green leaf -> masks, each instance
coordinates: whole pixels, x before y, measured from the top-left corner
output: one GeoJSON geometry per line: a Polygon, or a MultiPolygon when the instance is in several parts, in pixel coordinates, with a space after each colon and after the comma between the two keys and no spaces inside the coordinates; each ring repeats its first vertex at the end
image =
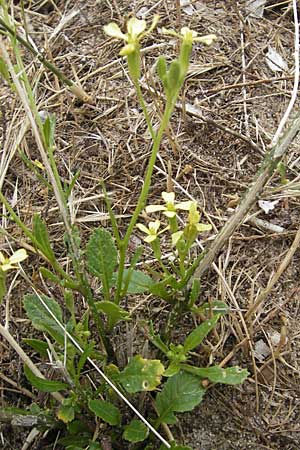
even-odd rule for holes
{"type": "Polygon", "coordinates": [[[43,392],[57,392],[61,390],[64,390],[68,388],[68,384],[58,381],[44,379],[35,375],[25,364],[24,368],[24,372],[27,379],[31,384],[34,387],[43,392]]]}
{"type": "Polygon", "coordinates": [[[25,338],[23,341],[24,342],[31,347],[40,354],[43,358],[47,358],[48,356],[47,349],[48,351],[48,344],[42,340],[36,339],[25,338]]]}
{"type": "Polygon", "coordinates": [[[199,307],[193,307],[192,310],[195,314],[209,316],[212,314],[218,314],[222,316],[228,313],[229,308],[228,305],[223,302],[219,301],[214,301],[210,302],[207,302],[203,304],[199,307]]]}
{"type": "Polygon", "coordinates": [[[89,403],[89,408],[96,416],[101,418],[104,421],[108,423],[113,426],[119,425],[121,421],[121,417],[119,409],[115,406],[107,401],[95,399],[96,400],[90,400],[89,403]]]}
{"type": "Polygon", "coordinates": [[[143,391],[151,391],[155,389],[159,385],[161,381],[161,377],[164,372],[164,367],[159,360],[148,360],[143,358],[139,355],[134,356],[136,357],[131,358],[128,364],[125,369],[121,372],[119,376],[119,380],[125,388],[127,392],[132,393],[143,391]]]}
{"type": "Polygon", "coordinates": [[[38,214],[35,214],[33,218],[33,233],[36,240],[36,242],[40,251],[45,255],[48,260],[52,263],[56,261],[55,255],[52,249],[50,241],[48,232],[46,226],[38,214]]]}
{"type": "Polygon", "coordinates": [[[166,377],[171,377],[178,373],[181,369],[181,367],[180,363],[176,362],[171,362],[168,367],[165,371],[163,375],[166,377]]]}
{"type": "Polygon", "coordinates": [[[49,148],[53,147],[55,142],[55,133],[56,119],[54,114],[49,114],[46,118],[43,124],[43,132],[46,145],[49,148]]]}
{"type": "Polygon", "coordinates": [[[116,304],[110,301],[102,301],[100,302],[96,302],[95,305],[97,309],[97,310],[102,312],[108,316],[108,326],[110,330],[120,321],[122,320],[126,320],[126,321],[130,320],[129,313],[125,310],[120,307],[116,304]]]}
{"type": "Polygon", "coordinates": [[[102,228],[99,228],[95,230],[90,238],[86,248],[87,264],[88,270],[95,276],[101,279],[103,286],[104,295],[106,300],[110,299],[109,291],[111,283],[113,272],[117,264],[117,250],[111,235],[110,233],[102,228]]]}
{"type": "Polygon", "coordinates": [[[220,316],[219,314],[215,314],[211,319],[207,319],[206,321],[201,324],[190,333],[185,340],[184,345],[184,349],[185,353],[192,350],[199,345],[200,345],[203,340],[210,332],[215,326],[220,316]]]}
{"type": "Polygon", "coordinates": [[[168,86],[171,92],[174,91],[176,92],[176,90],[180,85],[181,69],[180,64],[178,60],[174,60],[170,65],[170,68],[168,74],[168,86]]]}
{"type": "MultiPolygon", "coordinates": [[[[154,283],[151,277],[143,272],[138,270],[133,270],[130,279],[126,293],[131,294],[135,294],[149,292],[149,289],[154,283]]],[[[128,273],[128,269],[124,269],[124,279],[125,279],[128,273]]]]}
{"type": "Polygon", "coordinates": [[[70,422],[72,422],[75,417],[75,411],[74,407],[70,405],[66,405],[62,404],[59,408],[57,414],[58,419],[62,421],[66,424],[70,422]]]}
{"type": "Polygon", "coordinates": [[[0,58],[0,73],[5,80],[10,84],[11,83],[11,79],[10,76],[9,71],[3,58],[1,56],[0,58]]]}
{"type": "Polygon", "coordinates": [[[189,297],[189,307],[192,307],[195,303],[199,297],[200,293],[201,285],[199,279],[194,279],[192,283],[192,286],[189,297]]]}
{"type": "Polygon", "coordinates": [[[133,443],[140,442],[144,441],[147,438],[149,431],[147,427],[144,423],[139,420],[135,419],[133,419],[129,424],[124,427],[124,429],[123,438],[128,441],[133,443]]]}
{"type": "Polygon", "coordinates": [[[167,65],[165,57],[161,56],[160,56],[157,61],[157,63],[156,67],[158,75],[161,80],[166,76],[167,72],[167,65]]]}
{"type": "MultiPolygon", "coordinates": [[[[26,311],[28,317],[31,321],[33,326],[38,330],[49,333],[50,336],[58,343],[63,346],[65,341],[64,331],[61,328],[57,323],[52,317],[41,302],[38,296],[34,294],[27,294],[24,298],[24,307],[26,311]]],[[[61,324],[62,322],[62,313],[61,309],[59,305],[55,300],[44,295],[40,296],[49,309],[54,315],[61,324]]]]}
{"type": "Polygon", "coordinates": [[[6,285],[5,278],[5,274],[0,268],[0,305],[1,305],[4,298],[6,294],[6,285]]]}
{"type": "Polygon", "coordinates": [[[183,372],[179,372],[178,374],[168,379],[161,392],[157,394],[155,402],[159,417],[157,425],[163,422],[168,424],[172,424],[176,423],[176,418],[173,412],[184,412],[193,410],[201,401],[205,393],[205,389],[201,385],[198,378],[190,374],[183,372]]]}
{"type": "Polygon", "coordinates": [[[44,267],[40,267],[39,270],[43,278],[47,279],[57,284],[61,284],[61,282],[62,280],[56,275],[51,272],[51,271],[44,267]]]}
{"type": "Polygon", "coordinates": [[[249,373],[246,369],[242,369],[238,367],[232,367],[224,369],[218,366],[216,366],[205,368],[200,368],[188,365],[189,364],[182,364],[181,367],[183,370],[201,378],[205,378],[209,379],[212,383],[218,383],[234,385],[243,383],[246,378],[248,377],[249,373]]]}

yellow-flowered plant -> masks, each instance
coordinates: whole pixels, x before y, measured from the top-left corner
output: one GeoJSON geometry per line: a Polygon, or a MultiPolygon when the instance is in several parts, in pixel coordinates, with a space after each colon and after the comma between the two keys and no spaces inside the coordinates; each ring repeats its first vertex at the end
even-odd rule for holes
{"type": "Polygon", "coordinates": [[[18,264],[23,261],[28,257],[27,253],[25,249],[20,249],[16,251],[9,257],[6,257],[3,252],[0,251],[0,303],[1,303],[6,293],[6,272],[10,270],[17,269],[18,269],[18,264]]]}
{"type": "Polygon", "coordinates": [[[148,35],[153,31],[157,24],[160,17],[156,15],[153,19],[151,26],[147,29],[146,20],[140,20],[134,17],[128,20],[127,25],[127,34],[123,33],[118,25],[114,22],[109,23],[108,25],[104,26],[104,31],[108,36],[125,41],[125,46],[121,50],[119,54],[127,57],[128,65],[131,76],[135,82],[139,79],[140,75],[140,42],[144,37],[148,35]]]}

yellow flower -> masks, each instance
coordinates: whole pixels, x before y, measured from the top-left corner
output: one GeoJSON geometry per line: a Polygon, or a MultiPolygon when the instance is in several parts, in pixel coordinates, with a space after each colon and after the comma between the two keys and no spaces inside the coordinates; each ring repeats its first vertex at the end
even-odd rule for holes
{"type": "Polygon", "coordinates": [[[145,208],[146,212],[149,213],[160,211],[163,211],[163,214],[169,218],[174,218],[176,215],[176,211],[179,210],[189,210],[191,206],[192,201],[187,201],[183,202],[175,203],[175,193],[173,192],[162,192],[162,197],[165,202],[165,205],[150,205],[145,208]]]}
{"type": "Polygon", "coordinates": [[[27,253],[25,249],[20,249],[15,252],[8,258],[5,257],[1,251],[0,252],[0,269],[4,272],[5,272],[12,269],[16,269],[18,268],[17,264],[22,261],[26,259],[28,257],[27,253]]]}
{"type": "Polygon", "coordinates": [[[121,49],[120,54],[122,56],[127,56],[135,52],[139,47],[139,43],[141,39],[153,31],[159,19],[159,15],[155,15],[153,19],[152,23],[148,30],[146,30],[146,21],[137,19],[133,17],[127,23],[127,34],[123,34],[119,27],[116,23],[112,22],[105,26],[104,27],[104,32],[109,36],[119,39],[124,40],[127,44],[121,49]]]}
{"type": "Polygon", "coordinates": [[[209,224],[205,224],[199,223],[200,219],[200,214],[197,209],[197,201],[191,202],[189,210],[188,223],[184,229],[185,230],[178,231],[172,234],[171,239],[172,237],[172,244],[174,247],[183,236],[187,238],[191,237],[194,239],[198,233],[211,230],[212,226],[209,224]]]}
{"type": "Polygon", "coordinates": [[[206,45],[211,45],[214,41],[217,38],[215,34],[211,34],[204,36],[198,36],[198,32],[191,30],[187,27],[182,27],[180,33],[178,33],[173,30],[167,29],[163,27],[162,30],[163,34],[165,34],[175,36],[181,39],[185,42],[189,44],[191,44],[194,42],[198,42],[202,43],[206,45]]]}
{"type": "Polygon", "coordinates": [[[145,225],[138,223],[136,226],[139,230],[143,232],[148,235],[144,238],[144,242],[150,243],[156,240],[158,236],[159,235],[168,229],[169,227],[164,228],[164,229],[159,232],[158,231],[160,227],[160,221],[158,220],[153,221],[155,222],[151,222],[150,221],[148,229],[145,225]]]}

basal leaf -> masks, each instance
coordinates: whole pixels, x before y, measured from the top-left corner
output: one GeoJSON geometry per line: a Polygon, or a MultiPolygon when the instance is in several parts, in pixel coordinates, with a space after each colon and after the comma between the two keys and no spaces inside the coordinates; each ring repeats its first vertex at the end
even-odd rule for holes
{"type": "Polygon", "coordinates": [[[64,390],[68,388],[67,384],[59,381],[49,380],[36,376],[25,364],[24,368],[24,372],[26,377],[33,387],[34,387],[43,392],[57,392],[61,390],[64,390]]]}
{"type": "Polygon", "coordinates": [[[101,418],[104,421],[108,423],[113,426],[119,425],[121,420],[121,417],[119,409],[115,406],[107,401],[95,399],[96,400],[90,400],[89,403],[89,408],[96,416],[101,418]]]}
{"type": "Polygon", "coordinates": [[[93,233],[86,247],[87,267],[90,272],[95,276],[101,279],[103,285],[103,289],[106,300],[109,300],[109,291],[114,270],[117,264],[117,250],[111,234],[103,228],[97,228],[93,233]]]}
{"type": "MultiPolygon", "coordinates": [[[[31,321],[33,326],[38,330],[49,333],[52,338],[61,345],[65,345],[64,344],[65,339],[63,330],[61,328],[47,310],[41,302],[38,296],[34,294],[29,294],[24,297],[24,307],[26,311],[28,317],[31,321]]],[[[62,313],[61,309],[59,305],[55,300],[44,295],[40,296],[49,309],[54,315],[61,324],[62,322],[62,313]]]]}
{"type": "Polygon", "coordinates": [[[149,431],[147,427],[144,423],[139,420],[135,419],[133,419],[129,424],[124,427],[124,429],[123,438],[128,441],[133,443],[140,442],[144,441],[147,438],[149,431]]]}
{"type": "Polygon", "coordinates": [[[161,377],[164,371],[164,367],[159,360],[148,360],[143,358],[139,355],[134,356],[136,357],[131,358],[128,364],[125,369],[121,372],[119,376],[119,380],[125,388],[127,392],[132,393],[143,391],[151,391],[155,389],[159,385],[161,381],[161,377]]]}
{"type": "Polygon", "coordinates": [[[210,332],[215,326],[220,316],[217,314],[210,319],[208,319],[201,324],[197,327],[189,334],[185,340],[184,345],[184,351],[187,352],[192,350],[199,345],[200,345],[203,340],[210,332]]]}
{"type": "Polygon", "coordinates": [[[48,354],[47,352],[48,348],[48,343],[38,339],[32,339],[26,338],[22,340],[28,345],[30,346],[42,356],[42,357],[47,358],[48,354]]]}
{"type": "Polygon", "coordinates": [[[242,369],[238,367],[223,368],[216,366],[205,368],[200,368],[188,365],[189,364],[182,364],[181,367],[183,370],[201,378],[205,378],[209,379],[212,383],[220,383],[234,385],[243,383],[246,378],[248,377],[249,373],[246,369],[242,369]]]}
{"type": "Polygon", "coordinates": [[[39,249],[46,257],[50,262],[54,262],[56,260],[55,255],[52,249],[50,241],[48,232],[46,226],[38,214],[35,214],[33,218],[33,233],[38,245],[39,249]]]}
{"type": "MultiPolygon", "coordinates": [[[[143,272],[138,270],[133,270],[131,274],[129,284],[128,283],[127,293],[132,294],[144,293],[149,291],[149,289],[154,283],[151,277],[143,272]]],[[[124,272],[124,280],[126,277],[129,269],[125,269],[124,272]]]]}
{"type": "Polygon", "coordinates": [[[67,423],[72,422],[72,421],[75,417],[75,411],[74,407],[70,405],[66,405],[62,404],[59,408],[57,414],[58,419],[62,421],[67,424],[67,423]]]}
{"type": "Polygon", "coordinates": [[[116,324],[117,323],[122,320],[130,320],[129,313],[125,310],[120,307],[116,304],[110,301],[102,301],[100,302],[96,302],[95,305],[98,311],[100,311],[107,315],[108,319],[108,323],[109,329],[112,329],[116,324]]]}
{"type": "Polygon", "coordinates": [[[168,424],[172,424],[176,423],[176,418],[174,414],[176,412],[184,412],[193,410],[201,401],[205,393],[205,389],[201,385],[198,378],[190,374],[184,372],[180,372],[168,379],[161,392],[157,394],[155,402],[159,416],[157,425],[163,422],[168,424]]]}

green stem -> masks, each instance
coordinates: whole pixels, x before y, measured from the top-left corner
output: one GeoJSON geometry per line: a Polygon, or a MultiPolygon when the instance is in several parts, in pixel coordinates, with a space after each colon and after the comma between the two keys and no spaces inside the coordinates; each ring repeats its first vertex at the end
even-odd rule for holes
{"type": "MultiPolygon", "coordinates": [[[[124,237],[120,244],[120,254],[119,267],[116,292],[115,297],[115,303],[119,304],[121,291],[126,255],[130,237],[136,224],[139,215],[144,207],[150,187],[152,174],[156,160],[157,154],[159,150],[163,134],[168,125],[174,106],[172,103],[167,103],[160,127],[156,136],[155,135],[151,154],[145,178],[144,184],[139,197],[138,202],[131,219],[124,237]]],[[[153,132],[152,124],[150,130],[151,136],[153,132]]]]}

